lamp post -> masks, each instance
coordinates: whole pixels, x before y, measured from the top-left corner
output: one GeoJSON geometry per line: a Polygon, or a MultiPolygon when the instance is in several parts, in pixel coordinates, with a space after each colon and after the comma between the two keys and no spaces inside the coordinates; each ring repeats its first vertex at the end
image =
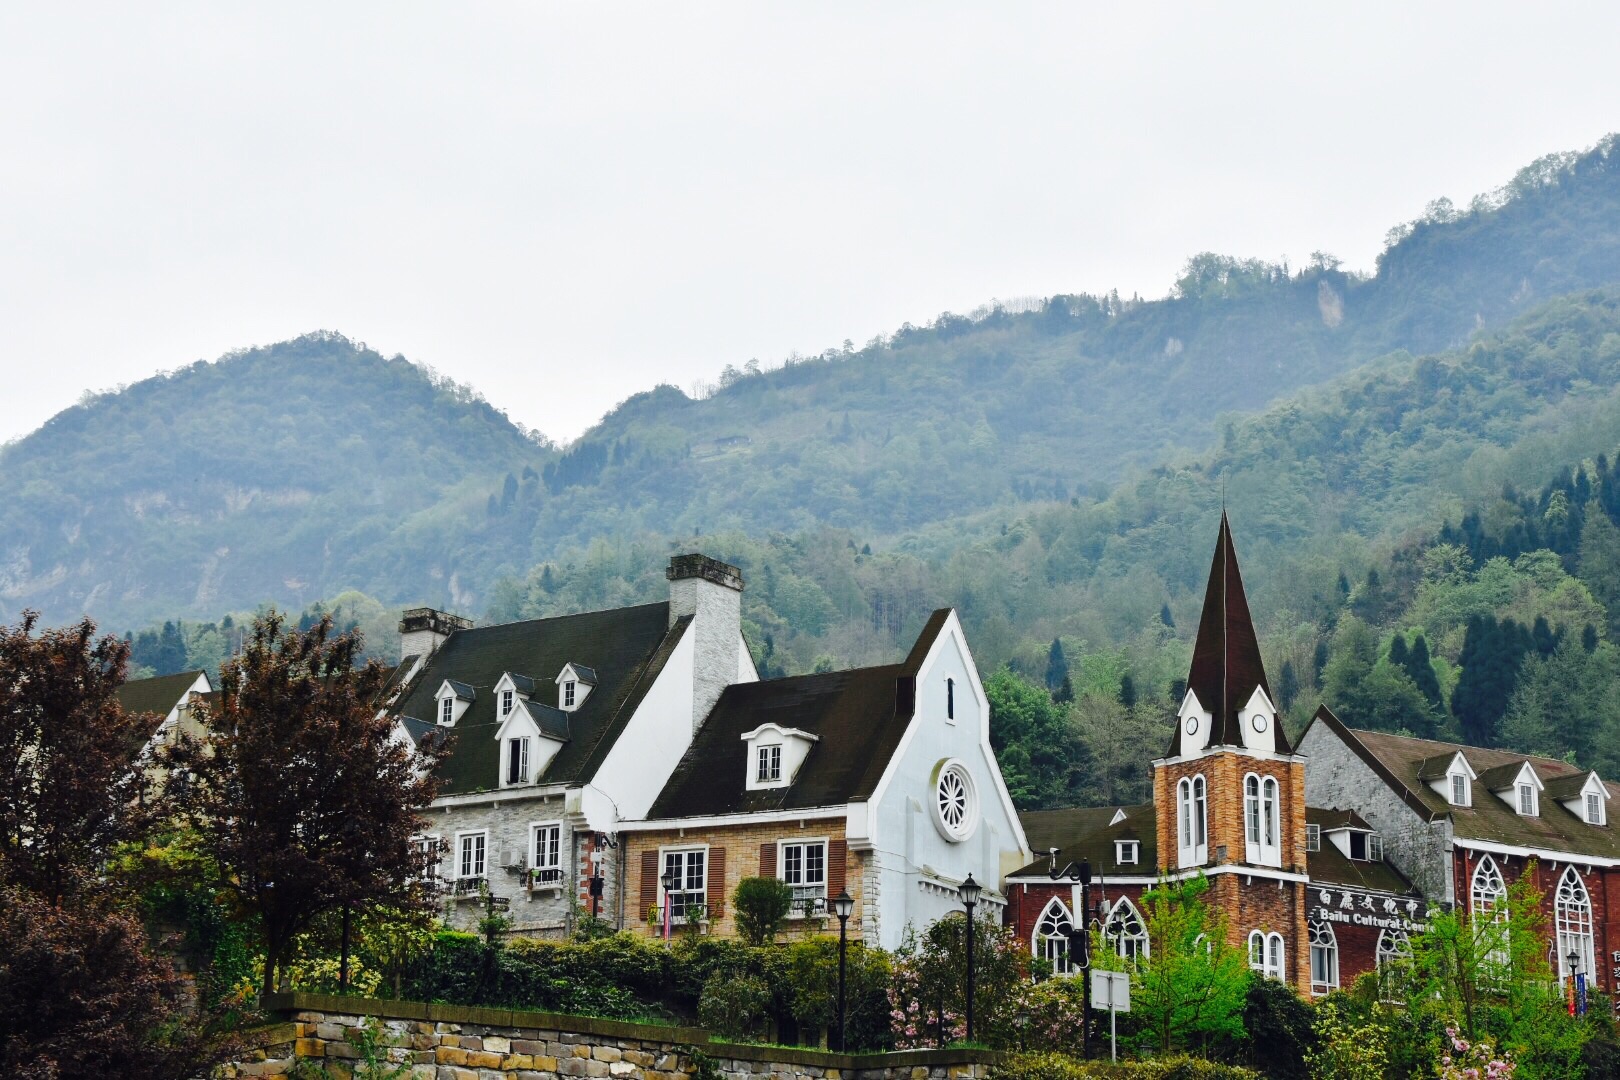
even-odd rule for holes
{"type": "Polygon", "coordinates": [[[1568,962],[1569,981],[1568,1000],[1568,1011],[1571,1016],[1577,1015],[1580,1010],[1580,974],[1577,966],[1580,959],[1580,954],[1573,946],[1566,958],[1568,962]]]}
{"type": "Polygon", "coordinates": [[[1082,979],[1082,1057],[1089,1058],[1090,995],[1089,978],[1090,957],[1089,918],[1090,909],[1086,893],[1092,879],[1092,870],[1088,861],[1082,861],[1077,865],[1071,862],[1060,871],[1055,868],[1057,848],[1051,850],[1053,868],[1048,874],[1054,881],[1066,876],[1077,884],[1078,896],[1069,938],[1069,958],[1071,965],[1079,969],[1082,979]]]}
{"type": "Polygon", "coordinates": [[[845,1036],[846,1020],[846,973],[847,923],[853,911],[854,901],[845,888],[833,902],[834,910],[839,921],[838,1018],[838,1047],[840,1052],[848,1052],[845,1036]]]}
{"type": "Polygon", "coordinates": [[[672,866],[668,866],[660,879],[664,892],[664,909],[663,913],[664,931],[664,938],[666,942],[670,939],[672,921],[671,908],[671,894],[680,877],[672,866]]]}
{"type": "Polygon", "coordinates": [[[974,911],[983,888],[976,882],[971,873],[959,887],[960,895],[966,911],[967,920],[966,967],[967,982],[966,987],[966,1041],[973,1041],[973,1016],[975,984],[974,957],[974,941],[975,935],[974,911]]]}

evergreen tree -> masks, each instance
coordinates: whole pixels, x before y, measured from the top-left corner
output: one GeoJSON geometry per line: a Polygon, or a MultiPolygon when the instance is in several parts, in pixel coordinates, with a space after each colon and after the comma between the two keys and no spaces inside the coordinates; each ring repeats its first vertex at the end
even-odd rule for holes
{"type": "Polygon", "coordinates": [[[1285,659],[1280,671],[1278,686],[1279,704],[1284,712],[1289,711],[1297,697],[1300,689],[1296,673],[1291,660],[1285,659]]]}
{"type": "Polygon", "coordinates": [[[1511,618],[1498,623],[1491,615],[1469,619],[1461,659],[1463,670],[1452,698],[1452,710],[1462,727],[1465,742],[1480,746],[1495,745],[1501,721],[1511,701],[1522,659],[1533,646],[1532,634],[1511,618]]]}
{"type": "Polygon", "coordinates": [[[1089,744],[1070,727],[1068,710],[1054,700],[1052,695],[1004,667],[985,680],[984,687],[991,706],[990,737],[1012,798],[1021,809],[1042,809],[1076,805],[1094,780],[1095,765],[1089,744]]]}
{"type": "Polygon", "coordinates": [[[1127,673],[1122,676],[1120,683],[1119,696],[1120,703],[1127,708],[1133,708],[1137,702],[1137,693],[1132,676],[1127,673]]]}
{"type": "Polygon", "coordinates": [[[1589,653],[1596,650],[1598,643],[1598,635],[1595,627],[1588,623],[1583,629],[1582,634],[1581,641],[1583,649],[1589,653]]]}
{"type": "Polygon", "coordinates": [[[1405,669],[1419,690],[1434,708],[1438,709],[1443,706],[1443,695],[1431,661],[1429,649],[1425,637],[1421,633],[1414,635],[1414,640],[1406,658],[1405,669]]]}
{"type": "Polygon", "coordinates": [[[1071,677],[1066,673],[1058,688],[1052,695],[1054,702],[1058,704],[1068,704],[1073,702],[1075,697],[1071,677]]]}
{"type": "Polygon", "coordinates": [[[1049,648],[1047,666],[1045,676],[1045,684],[1048,692],[1055,692],[1069,675],[1069,668],[1060,638],[1054,637],[1049,648]]]}
{"type": "Polygon", "coordinates": [[[1159,617],[1162,624],[1167,628],[1174,629],[1176,625],[1169,605],[1167,602],[1162,605],[1159,617]]]}
{"type": "Polygon", "coordinates": [[[1394,636],[1387,656],[1392,664],[1405,669],[1408,662],[1408,649],[1403,633],[1397,632],[1394,636]]]}
{"type": "Polygon", "coordinates": [[[1323,674],[1330,655],[1329,642],[1325,636],[1319,636],[1313,652],[1312,665],[1312,685],[1317,688],[1322,685],[1323,674]]]}
{"type": "Polygon", "coordinates": [[[1341,603],[1349,596],[1350,590],[1350,585],[1347,577],[1343,571],[1341,570],[1338,576],[1336,586],[1341,603]]]}
{"type": "Polygon", "coordinates": [[[1552,655],[1559,641],[1552,631],[1544,615],[1538,615],[1535,620],[1532,631],[1532,638],[1536,653],[1545,658],[1552,655]]]}

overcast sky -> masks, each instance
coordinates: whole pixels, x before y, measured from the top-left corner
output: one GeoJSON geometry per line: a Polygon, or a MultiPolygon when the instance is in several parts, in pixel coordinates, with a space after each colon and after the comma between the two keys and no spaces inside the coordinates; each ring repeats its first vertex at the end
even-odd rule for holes
{"type": "Polygon", "coordinates": [[[767,365],[997,299],[1088,290],[1164,296],[1187,256],[1201,250],[1300,261],[1321,248],[1370,270],[1387,230],[1442,194],[1464,203],[1544,153],[1586,147],[1620,124],[1620,4],[1543,4],[1322,5],[838,4],[295,4],[6,4],[0,7],[0,341],[6,378],[0,440],[21,436],[81,395],[236,348],[331,328],[469,383],[516,420],[566,441],[623,398],[662,380],[686,387],[755,356],[767,365]]]}

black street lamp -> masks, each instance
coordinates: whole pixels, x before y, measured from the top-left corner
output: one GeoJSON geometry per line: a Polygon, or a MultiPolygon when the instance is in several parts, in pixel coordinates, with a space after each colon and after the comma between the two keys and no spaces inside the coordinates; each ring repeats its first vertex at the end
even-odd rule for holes
{"type": "Polygon", "coordinates": [[[970,873],[958,888],[966,910],[967,921],[966,970],[967,979],[966,992],[966,1041],[973,1041],[973,1013],[975,986],[974,955],[974,942],[975,934],[974,909],[983,890],[970,873]]]}
{"type": "Polygon", "coordinates": [[[680,876],[671,865],[665,871],[660,880],[664,893],[664,937],[666,941],[670,938],[672,924],[671,895],[674,888],[679,882],[680,876]]]}
{"type": "MultiPolygon", "coordinates": [[[[1070,964],[1081,972],[1082,984],[1082,1058],[1089,1058],[1090,996],[1089,979],[1090,953],[1088,888],[1092,879],[1092,870],[1088,861],[1082,861],[1077,865],[1071,862],[1062,871],[1052,870],[1049,875],[1054,881],[1066,876],[1079,885],[1079,902],[1068,939],[1070,964]]],[[[1055,866],[1055,848],[1053,858],[1055,866]]]]}
{"type": "Polygon", "coordinates": [[[846,973],[847,923],[853,911],[854,900],[845,889],[832,903],[839,922],[840,929],[839,944],[838,1001],[838,1047],[840,1052],[847,1052],[847,1044],[845,1038],[846,1016],[846,973]]]}

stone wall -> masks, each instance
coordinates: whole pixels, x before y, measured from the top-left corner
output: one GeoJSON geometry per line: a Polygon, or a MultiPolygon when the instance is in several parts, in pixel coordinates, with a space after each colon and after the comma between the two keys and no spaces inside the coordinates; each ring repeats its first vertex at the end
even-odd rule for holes
{"type": "Polygon", "coordinates": [[[409,1080],[550,1080],[557,1077],[625,1078],[629,1080],[751,1080],[763,1076],[778,1080],[976,1080],[985,1076],[1000,1055],[980,1050],[920,1051],[859,1055],[713,1042],[703,1029],[654,1026],[541,1013],[380,1001],[300,993],[273,995],[268,1006],[287,1020],[260,1031],[256,1049],[220,1070],[220,1078],[289,1077],[318,1065],[336,1080],[367,1080],[358,1030],[373,1017],[381,1027],[383,1070],[407,1066],[409,1080]]]}

